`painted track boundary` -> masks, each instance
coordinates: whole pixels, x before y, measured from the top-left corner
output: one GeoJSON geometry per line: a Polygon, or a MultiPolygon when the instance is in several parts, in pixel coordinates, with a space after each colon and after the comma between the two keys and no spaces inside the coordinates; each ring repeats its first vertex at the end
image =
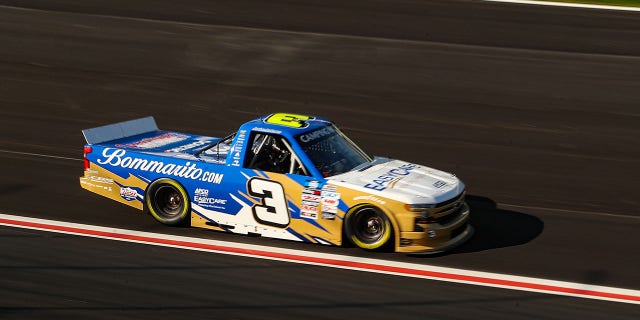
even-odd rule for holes
{"type": "Polygon", "coordinates": [[[297,263],[353,270],[467,284],[549,294],[636,304],[640,304],[640,290],[635,290],[534,278],[426,265],[356,257],[344,255],[329,254],[246,244],[198,238],[179,236],[89,225],[3,214],[0,213],[0,225],[20,228],[67,234],[159,246],[240,256],[297,263]]]}
{"type": "Polygon", "coordinates": [[[493,2],[515,4],[537,5],[542,6],[546,6],[563,7],[572,8],[593,9],[604,10],[625,11],[640,12],[640,7],[613,6],[611,5],[584,4],[578,3],[558,2],[548,1],[523,0],[479,0],[486,2],[493,2]]]}

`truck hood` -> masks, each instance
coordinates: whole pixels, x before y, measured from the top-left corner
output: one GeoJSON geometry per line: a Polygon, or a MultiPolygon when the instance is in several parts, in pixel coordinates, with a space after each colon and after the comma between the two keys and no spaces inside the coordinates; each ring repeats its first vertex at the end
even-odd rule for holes
{"type": "Polygon", "coordinates": [[[436,204],[451,199],[463,192],[465,187],[463,183],[453,174],[427,167],[403,161],[385,158],[377,157],[373,161],[352,171],[331,177],[330,180],[335,184],[410,204],[436,204]]]}

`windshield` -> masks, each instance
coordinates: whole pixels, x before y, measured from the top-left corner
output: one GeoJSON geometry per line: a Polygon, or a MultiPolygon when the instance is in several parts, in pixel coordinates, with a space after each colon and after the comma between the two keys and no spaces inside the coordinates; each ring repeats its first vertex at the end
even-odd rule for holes
{"type": "Polygon", "coordinates": [[[371,161],[372,159],[341,132],[333,125],[329,125],[319,129],[299,135],[296,138],[303,150],[313,163],[316,168],[326,177],[340,174],[347,172],[360,165],[371,161]]]}

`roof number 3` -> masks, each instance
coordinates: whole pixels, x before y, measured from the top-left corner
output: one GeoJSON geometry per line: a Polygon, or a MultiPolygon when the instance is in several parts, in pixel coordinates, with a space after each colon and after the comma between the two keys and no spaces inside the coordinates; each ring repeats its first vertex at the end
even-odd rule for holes
{"type": "Polygon", "coordinates": [[[296,128],[302,128],[307,126],[306,120],[312,119],[313,118],[305,115],[303,115],[284,113],[275,113],[268,117],[265,121],[267,123],[274,124],[296,128]]]}

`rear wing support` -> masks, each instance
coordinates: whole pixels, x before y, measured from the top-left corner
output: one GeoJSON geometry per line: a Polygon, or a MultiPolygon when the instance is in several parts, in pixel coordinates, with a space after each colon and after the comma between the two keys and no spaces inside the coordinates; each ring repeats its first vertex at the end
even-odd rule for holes
{"type": "Polygon", "coordinates": [[[82,130],[84,137],[88,144],[96,144],[104,142],[141,134],[159,130],[153,116],[126,121],[89,129],[82,130]]]}

